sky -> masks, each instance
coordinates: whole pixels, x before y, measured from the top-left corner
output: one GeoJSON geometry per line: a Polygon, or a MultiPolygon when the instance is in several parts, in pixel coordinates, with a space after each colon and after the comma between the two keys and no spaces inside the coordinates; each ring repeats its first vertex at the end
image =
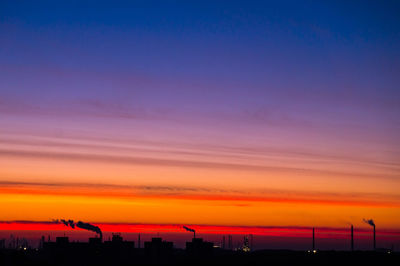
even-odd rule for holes
{"type": "MultiPolygon", "coordinates": [[[[343,230],[352,224],[361,230],[371,229],[362,219],[375,219],[378,235],[391,232],[392,239],[380,241],[382,246],[400,242],[400,19],[400,4],[395,1],[72,1],[0,1],[0,231],[61,229],[48,224],[56,219],[75,219],[103,225],[120,225],[109,230],[136,231],[129,226],[145,225],[162,226],[186,224],[208,233],[216,226],[262,235],[272,227],[293,229],[319,227],[343,230]]],[[[173,232],[184,231],[179,227],[171,226],[173,232]]]]}

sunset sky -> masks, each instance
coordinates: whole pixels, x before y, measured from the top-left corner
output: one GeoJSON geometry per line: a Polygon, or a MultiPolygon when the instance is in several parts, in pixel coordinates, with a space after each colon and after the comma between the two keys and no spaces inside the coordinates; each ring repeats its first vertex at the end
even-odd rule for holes
{"type": "MultiPolygon", "coordinates": [[[[136,232],[128,224],[154,226],[188,224],[208,232],[216,225],[261,235],[269,228],[346,228],[350,224],[368,230],[363,218],[374,219],[378,232],[392,232],[394,241],[400,241],[400,4],[396,1],[197,1],[113,1],[113,5],[102,1],[0,1],[0,230],[62,230],[58,225],[46,224],[56,219],[72,219],[111,226],[120,224],[119,231],[136,232]]],[[[172,227],[171,231],[182,231],[180,226],[172,227]]]]}

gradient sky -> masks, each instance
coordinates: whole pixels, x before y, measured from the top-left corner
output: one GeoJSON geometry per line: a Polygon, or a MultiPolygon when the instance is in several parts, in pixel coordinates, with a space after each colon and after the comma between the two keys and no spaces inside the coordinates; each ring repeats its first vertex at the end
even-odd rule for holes
{"type": "MultiPolygon", "coordinates": [[[[270,226],[343,228],[349,225],[368,228],[361,219],[374,218],[378,228],[400,232],[400,4],[396,1],[218,1],[111,1],[39,1],[0,1],[0,222],[20,220],[36,222],[64,218],[100,223],[180,224],[234,226],[270,226]]],[[[2,225],[1,230],[18,230],[2,225]]]]}

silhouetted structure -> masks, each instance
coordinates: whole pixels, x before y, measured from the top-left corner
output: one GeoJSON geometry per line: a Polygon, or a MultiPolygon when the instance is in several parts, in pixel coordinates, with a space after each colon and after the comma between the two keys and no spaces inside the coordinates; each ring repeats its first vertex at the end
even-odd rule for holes
{"type": "Polygon", "coordinates": [[[89,238],[89,244],[92,245],[101,245],[102,243],[102,238],[98,237],[93,237],[89,238]]]}
{"type": "Polygon", "coordinates": [[[314,252],[315,248],[315,229],[313,226],[312,231],[312,249],[314,252]]]}
{"type": "Polygon", "coordinates": [[[283,266],[304,265],[310,266],[317,265],[335,266],[345,264],[366,266],[371,265],[375,266],[382,265],[398,265],[400,260],[400,253],[389,253],[390,250],[380,252],[376,251],[357,251],[353,252],[345,251],[320,251],[314,254],[302,251],[278,250],[260,250],[248,253],[224,250],[215,250],[213,256],[197,258],[189,256],[181,250],[173,250],[171,257],[163,258],[156,260],[139,252],[114,252],[107,249],[91,249],[87,244],[83,246],[76,245],[77,249],[60,249],[55,252],[44,249],[35,250],[7,249],[0,249],[0,265],[5,266],[28,265],[56,265],[65,266],[69,265],[80,266],[103,266],[149,265],[161,265],[163,264],[184,266],[191,265],[279,265],[283,266]]]}
{"type": "Polygon", "coordinates": [[[208,257],[212,255],[213,253],[213,243],[204,241],[203,240],[202,238],[194,238],[193,237],[192,242],[186,242],[186,251],[188,255],[198,258],[199,257],[208,257]]]}
{"type": "Polygon", "coordinates": [[[376,250],[376,228],[374,224],[373,229],[373,249],[376,250]]]}
{"type": "Polygon", "coordinates": [[[65,249],[70,247],[70,245],[69,238],[64,236],[62,237],[56,237],[56,241],[54,242],[49,241],[47,242],[43,242],[42,244],[44,249],[65,249]]]}
{"type": "Polygon", "coordinates": [[[363,221],[373,227],[373,249],[375,252],[376,248],[376,227],[374,222],[373,219],[363,219],[363,221]]]}
{"type": "MultiPolygon", "coordinates": [[[[323,251],[313,252],[282,250],[260,250],[249,252],[242,252],[244,248],[233,251],[215,248],[212,243],[199,238],[193,238],[191,242],[186,243],[186,250],[173,248],[173,243],[164,241],[160,238],[154,238],[149,242],[145,242],[145,249],[135,249],[133,241],[124,241],[120,234],[114,234],[109,241],[100,242],[95,238],[89,242],[75,242],[64,236],[56,238],[54,242],[43,242],[43,249],[19,248],[24,245],[24,238],[19,238],[18,242],[19,246],[16,246],[16,237],[10,238],[11,242],[15,241],[13,248],[0,249],[0,265],[10,266],[21,265],[65,265],[84,266],[93,265],[97,266],[108,265],[160,265],[164,264],[175,265],[288,265],[319,265],[336,266],[341,264],[360,265],[398,265],[400,260],[400,253],[387,249],[377,249],[373,251],[323,251]]],[[[246,237],[242,245],[248,247],[250,238],[246,237]]]]}
{"type": "Polygon", "coordinates": [[[113,234],[112,236],[112,240],[110,241],[104,241],[104,247],[106,248],[121,251],[119,252],[132,250],[135,248],[135,244],[134,241],[124,241],[120,234],[113,234]]]}
{"type": "Polygon", "coordinates": [[[89,242],[70,242],[68,237],[62,236],[64,237],[56,237],[56,241],[54,242],[51,241],[43,242],[43,249],[46,251],[52,252],[65,250],[69,250],[79,248],[88,248],[89,246],[89,242]]]}
{"type": "Polygon", "coordinates": [[[104,241],[104,243],[101,241],[102,239],[98,237],[93,237],[88,239],[88,242],[70,242],[68,237],[62,236],[64,237],[57,237],[55,242],[48,241],[42,243],[43,249],[52,251],[59,250],[65,250],[88,249],[95,249],[105,251],[111,250],[116,251],[114,250],[124,251],[133,250],[135,246],[133,241],[124,241],[122,237],[118,234],[113,234],[112,241],[104,241]]]}
{"type": "Polygon", "coordinates": [[[152,238],[152,242],[144,242],[145,254],[149,261],[149,262],[154,263],[159,263],[163,261],[169,261],[171,256],[172,256],[173,250],[173,242],[162,241],[162,238],[152,238]]]}
{"type": "Polygon", "coordinates": [[[352,224],[351,227],[351,251],[354,251],[354,229],[352,224]]]}
{"type": "Polygon", "coordinates": [[[193,232],[194,236],[193,234],[193,238],[196,238],[196,233],[195,229],[190,228],[186,226],[183,226],[183,228],[187,231],[193,232]]]}
{"type": "Polygon", "coordinates": [[[56,241],[57,245],[62,246],[67,246],[69,243],[69,238],[64,236],[62,237],[56,237],[56,241]]]}

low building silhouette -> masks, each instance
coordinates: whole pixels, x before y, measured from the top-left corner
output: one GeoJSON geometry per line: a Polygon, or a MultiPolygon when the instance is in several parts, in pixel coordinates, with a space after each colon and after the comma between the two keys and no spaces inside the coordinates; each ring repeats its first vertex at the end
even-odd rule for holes
{"type": "Polygon", "coordinates": [[[0,249],[5,249],[6,245],[5,244],[6,242],[5,241],[7,240],[3,239],[0,239],[0,249]]]}
{"type": "Polygon", "coordinates": [[[151,242],[144,242],[145,254],[145,255],[150,261],[152,263],[168,262],[170,259],[173,253],[173,242],[171,242],[163,241],[162,238],[152,238],[151,242]]]}
{"type": "Polygon", "coordinates": [[[213,248],[214,244],[211,242],[203,241],[203,239],[201,238],[194,238],[193,237],[192,242],[186,242],[186,251],[189,256],[194,257],[208,257],[213,255],[213,248]]]}
{"type": "Polygon", "coordinates": [[[89,245],[96,246],[98,246],[102,244],[102,238],[96,237],[93,237],[89,238],[89,245]]]}
{"type": "Polygon", "coordinates": [[[109,249],[117,250],[122,251],[127,251],[130,249],[132,249],[132,251],[135,247],[135,242],[133,241],[124,241],[121,235],[119,234],[113,234],[112,237],[111,241],[104,241],[104,248],[109,249]]]}
{"type": "Polygon", "coordinates": [[[69,248],[70,246],[69,238],[65,236],[61,237],[56,237],[56,241],[54,242],[50,241],[44,242],[42,244],[44,249],[62,249],[69,248]]]}

